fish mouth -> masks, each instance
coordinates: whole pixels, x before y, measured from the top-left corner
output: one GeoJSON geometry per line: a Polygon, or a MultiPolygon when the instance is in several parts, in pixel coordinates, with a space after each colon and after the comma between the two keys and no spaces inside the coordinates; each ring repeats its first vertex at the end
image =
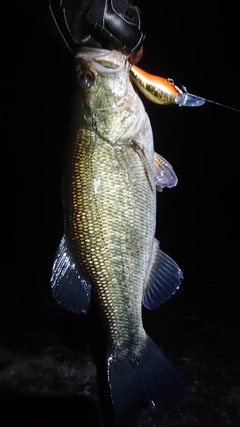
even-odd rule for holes
{"type": "Polygon", "coordinates": [[[127,57],[121,51],[115,50],[100,49],[98,48],[83,47],[78,50],[74,59],[78,59],[82,58],[93,63],[94,66],[100,73],[108,75],[117,73],[122,70],[127,69],[127,57]]]}

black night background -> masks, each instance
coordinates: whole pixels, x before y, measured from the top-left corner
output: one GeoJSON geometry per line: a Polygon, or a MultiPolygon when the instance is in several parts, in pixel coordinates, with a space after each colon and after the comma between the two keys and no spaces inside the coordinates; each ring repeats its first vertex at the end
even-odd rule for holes
{"type": "MultiPolygon", "coordinates": [[[[2,418],[8,426],[21,422],[24,427],[61,426],[102,426],[99,411],[99,391],[97,387],[95,356],[103,350],[99,331],[92,312],[89,317],[74,316],[57,307],[51,296],[49,283],[54,256],[63,232],[63,217],[61,197],[61,180],[71,107],[72,73],[72,55],[55,39],[50,27],[46,3],[39,1],[11,2],[2,10],[1,55],[1,89],[2,205],[2,219],[3,252],[0,309],[0,398],[2,418]]],[[[162,411],[143,411],[135,426],[237,427],[240,423],[239,282],[239,112],[210,103],[198,108],[187,108],[175,106],[159,106],[142,97],[152,125],[156,150],[172,164],[179,179],[177,187],[158,194],[157,236],[163,249],[180,265],[185,277],[180,290],[170,300],[153,312],[143,311],[144,323],[149,334],[164,351],[179,371],[186,385],[185,395],[173,408],[162,411]]],[[[175,1],[159,2],[141,0],[136,2],[142,9],[147,33],[143,57],[138,66],[152,74],[172,78],[179,87],[186,86],[189,92],[240,110],[239,26],[237,4],[231,0],[226,3],[211,1],[179,2],[175,1]]]]}

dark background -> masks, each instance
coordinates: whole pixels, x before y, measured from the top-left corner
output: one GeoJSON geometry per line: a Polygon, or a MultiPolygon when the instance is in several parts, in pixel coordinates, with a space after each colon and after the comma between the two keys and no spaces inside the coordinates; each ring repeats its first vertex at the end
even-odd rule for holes
{"type": "MultiPolygon", "coordinates": [[[[45,2],[12,2],[7,12],[2,15],[7,23],[2,35],[1,91],[2,109],[2,187],[4,196],[2,210],[7,219],[3,221],[4,249],[4,280],[1,291],[8,296],[1,300],[3,307],[21,305],[21,316],[25,316],[28,304],[25,300],[31,297],[34,305],[39,299],[48,298],[49,277],[54,254],[63,231],[63,219],[60,190],[62,170],[70,113],[72,57],[52,36],[48,29],[48,16],[45,2]]],[[[166,190],[158,196],[158,213],[157,234],[163,249],[177,261],[184,272],[185,280],[177,298],[187,300],[194,304],[200,314],[214,316],[217,322],[233,322],[238,315],[239,262],[239,207],[238,203],[239,185],[239,168],[238,151],[240,113],[210,103],[198,108],[188,108],[173,106],[162,107],[143,99],[151,120],[154,134],[156,151],[169,160],[178,175],[179,183],[175,189],[166,190]]],[[[157,10],[154,1],[140,1],[147,32],[144,57],[138,66],[153,74],[173,78],[177,86],[185,85],[189,92],[240,109],[240,97],[238,47],[239,38],[234,1],[222,4],[215,2],[194,2],[191,7],[180,2],[162,2],[157,10]]]]}
{"type": "MultiPolygon", "coordinates": [[[[11,2],[3,8],[1,34],[1,92],[2,204],[2,225],[3,247],[0,309],[2,334],[10,342],[17,332],[59,331],[59,320],[64,314],[57,309],[50,296],[49,282],[54,255],[63,232],[63,216],[61,200],[61,179],[70,114],[72,57],[54,38],[49,30],[46,4],[40,1],[11,2]]],[[[240,113],[210,103],[198,108],[187,108],[175,106],[159,106],[143,99],[152,124],[156,150],[172,164],[179,178],[178,187],[158,194],[158,219],[156,233],[163,249],[177,261],[184,273],[185,278],[181,288],[175,296],[152,314],[145,314],[148,321],[158,325],[162,315],[175,316],[176,325],[180,317],[193,318],[212,323],[216,331],[224,330],[238,337],[239,307],[239,129],[240,113]]],[[[138,66],[153,74],[173,78],[178,86],[184,85],[191,93],[240,109],[238,9],[234,1],[223,3],[212,1],[179,2],[175,1],[159,2],[149,0],[138,2],[143,12],[147,33],[144,56],[138,66]]]]}

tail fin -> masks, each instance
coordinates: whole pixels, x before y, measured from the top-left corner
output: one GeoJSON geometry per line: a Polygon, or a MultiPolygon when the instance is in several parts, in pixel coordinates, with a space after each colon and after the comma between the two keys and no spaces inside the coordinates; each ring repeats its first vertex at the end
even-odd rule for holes
{"type": "Polygon", "coordinates": [[[116,357],[109,357],[108,362],[108,378],[113,406],[114,419],[118,422],[133,414],[137,409],[152,406],[163,407],[173,403],[182,394],[183,390],[182,382],[166,357],[153,341],[146,335],[141,350],[136,354],[126,360],[116,357]]]}

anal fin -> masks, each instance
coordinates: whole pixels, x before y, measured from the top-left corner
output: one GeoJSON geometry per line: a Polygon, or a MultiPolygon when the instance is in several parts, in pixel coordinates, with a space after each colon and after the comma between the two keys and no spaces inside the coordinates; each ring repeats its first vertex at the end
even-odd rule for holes
{"type": "Polygon", "coordinates": [[[175,261],[161,250],[157,239],[155,239],[154,242],[153,256],[147,279],[145,283],[142,302],[144,306],[150,310],[156,308],[173,295],[179,288],[181,284],[181,280],[183,279],[183,274],[181,270],[175,261]]]}
{"type": "Polygon", "coordinates": [[[76,266],[74,261],[67,247],[65,235],[63,237],[58,248],[52,270],[51,283],[51,287],[52,295],[59,304],[66,309],[75,313],[86,313],[88,309],[90,301],[91,287],[79,270],[76,266]]]}

